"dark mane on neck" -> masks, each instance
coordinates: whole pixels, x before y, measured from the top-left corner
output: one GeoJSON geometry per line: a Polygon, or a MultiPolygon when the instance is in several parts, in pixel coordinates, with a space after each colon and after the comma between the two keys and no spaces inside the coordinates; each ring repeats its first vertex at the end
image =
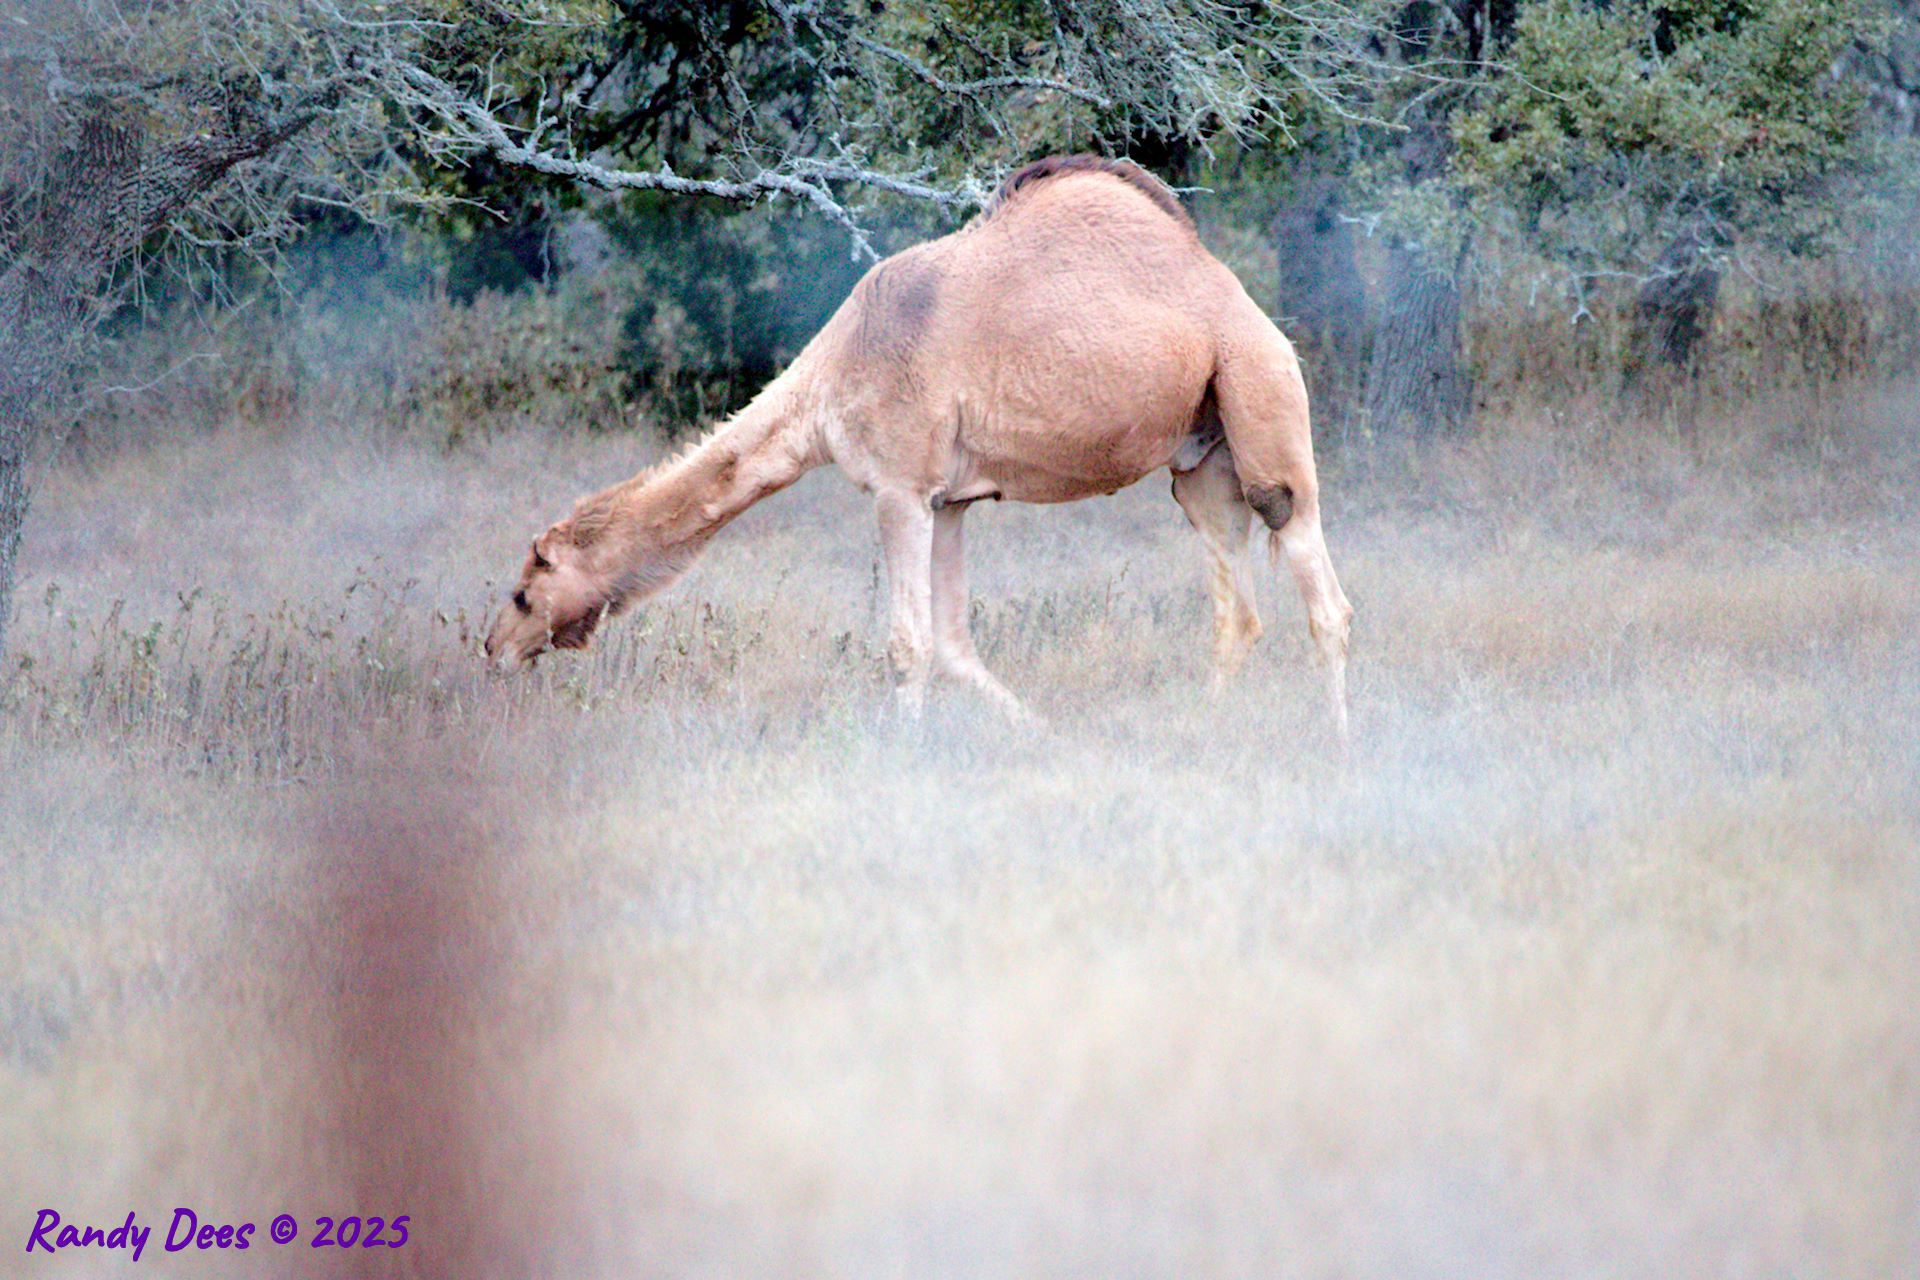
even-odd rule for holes
{"type": "Polygon", "coordinates": [[[991,218],[1022,190],[1064,174],[1081,173],[1097,173],[1115,177],[1144,194],[1167,215],[1191,230],[1193,224],[1190,216],[1173,191],[1157,178],[1131,161],[1085,154],[1050,156],[1026,165],[1005,179],[986,203],[982,217],[991,218]]]}

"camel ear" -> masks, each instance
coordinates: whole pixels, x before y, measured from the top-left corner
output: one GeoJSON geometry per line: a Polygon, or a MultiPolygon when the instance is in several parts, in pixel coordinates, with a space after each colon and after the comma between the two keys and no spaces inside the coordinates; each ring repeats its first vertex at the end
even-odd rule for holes
{"type": "Polygon", "coordinates": [[[542,569],[551,567],[554,553],[559,546],[571,540],[571,520],[563,520],[550,528],[533,541],[532,554],[535,568],[542,569]]]}

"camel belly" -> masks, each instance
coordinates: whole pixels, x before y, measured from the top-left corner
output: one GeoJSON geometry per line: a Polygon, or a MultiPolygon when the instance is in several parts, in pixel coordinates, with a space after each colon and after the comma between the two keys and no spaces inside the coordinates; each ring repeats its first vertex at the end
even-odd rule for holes
{"type": "Polygon", "coordinates": [[[993,496],[1025,503],[1060,503],[1107,495],[1133,484],[1157,468],[1153,465],[1103,469],[1099,474],[1089,474],[1090,468],[1065,474],[1035,466],[1004,461],[983,470],[993,496]]]}
{"type": "Polygon", "coordinates": [[[1064,502],[1113,493],[1170,464],[1183,444],[1195,431],[1191,412],[1179,418],[1147,423],[1132,423],[1062,437],[1049,430],[1001,432],[983,449],[977,444],[969,446],[967,472],[1008,500],[1039,503],[1064,502]]]}
{"type": "Polygon", "coordinates": [[[958,442],[972,472],[992,482],[1009,499],[1032,502],[1059,502],[1112,493],[1169,464],[1197,426],[1211,373],[1212,355],[1197,335],[1171,342],[1163,330],[1157,341],[1114,342],[1111,335],[1076,335],[1034,342],[1025,353],[1005,361],[994,384],[971,397],[976,411],[963,414],[958,442]]]}

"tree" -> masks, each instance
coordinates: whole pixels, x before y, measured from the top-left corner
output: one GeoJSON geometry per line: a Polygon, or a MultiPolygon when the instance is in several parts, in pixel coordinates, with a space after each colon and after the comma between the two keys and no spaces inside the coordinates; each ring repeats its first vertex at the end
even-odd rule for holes
{"type": "Polygon", "coordinates": [[[1277,281],[1271,311],[1299,352],[1319,428],[1331,423],[1343,427],[1356,417],[1364,389],[1367,331],[1366,284],[1359,270],[1345,173],[1350,157],[1339,129],[1316,129],[1302,137],[1300,146],[1286,156],[1282,171],[1252,178],[1273,200],[1255,216],[1265,227],[1277,255],[1277,281]]]}
{"type": "Polygon", "coordinates": [[[1366,388],[1366,416],[1371,431],[1390,439],[1417,438],[1451,430],[1464,423],[1471,397],[1470,379],[1460,358],[1461,270],[1469,251],[1469,241],[1454,204],[1437,181],[1445,171],[1448,150],[1443,103],[1424,101],[1416,104],[1391,167],[1409,195],[1398,203],[1399,218],[1384,223],[1388,244],[1370,355],[1366,388]],[[1424,202],[1411,198],[1414,193],[1435,197],[1424,202]]]}
{"type": "Polygon", "coordinates": [[[1889,0],[1890,26],[1884,41],[1856,40],[1840,61],[1841,71],[1862,86],[1869,110],[1890,134],[1920,137],[1920,0],[1889,0]]]}
{"type": "MultiPolygon", "coordinates": [[[[339,64],[291,81],[271,62],[249,68],[246,59],[267,27],[236,6],[216,71],[195,66],[213,41],[193,39],[161,6],[113,12],[55,0],[31,0],[5,13],[6,45],[0,45],[0,362],[0,641],[29,497],[26,472],[38,404],[67,374],[91,329],[110,307],[126,266],[148,240],[169,225],[192,237],[188,220],[235,169],[280,150],[334,109],[355,73],[339,64]]],[[[258,191],[242,187],[231,194],[245,205],[258,191]]]]}
{"type": "Polygon", "coordinates": [[[1471,378],[1461,358],[1462,275],[1471,251],[1471,228],[1446,180],[1453,151],[1451,120],[1482,78],[1499,73],[1489,59],[1505,40],[1513,22],[1517,0],[1413,0],[1398,12],[1385,47],[1400,64],[1424,69],[1423,75],[1401,83],[1400,134],[1377,164],[1370,186],[1386,194],[1385,210],[1372,221],[1387,242],[1366,382],[1366,417],[1371,430],[1389,439],[1416,438],[1452,430],[1464,424],[1472,402],[1471,378]]]}
{"type": "Polygon", "coordinates": [[[1848,50],[1877,44],[1877,22],[1859,0],[1623,0],[1599,9],[1571,0],[1540,0],[1523,10],[1503,56],[1509,67],[1454,121],[1450,180],[1481,217],[1504,226],[1561,268],[1576,299],[1613,280],[1636,288],[1629,379],[1691,363],[1712,311],[1723,264],[1739,245],[1759,245],[1782,252],[1819,252],[1837,227],[1849,185],[1869,174],[1873,160],[1859,121],[1862,96],[1858,85],[1830,73],[1848,50]]]}

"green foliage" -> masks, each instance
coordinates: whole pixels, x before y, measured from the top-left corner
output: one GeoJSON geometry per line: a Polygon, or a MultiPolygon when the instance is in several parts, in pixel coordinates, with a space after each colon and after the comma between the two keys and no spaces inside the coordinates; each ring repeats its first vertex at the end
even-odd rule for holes
{"type": "Polygon", "coordinates": [[[438,434],[451,445],[503,423],[558,422],[574,428],[627,426],[629,382],[616,362],[611,320],[629,300],[618,287],[582,285],[562,291],[531,290],[519,296],[484,290],[463,306],[440,297],[418,304],[415,336],[397,370],[397,410],[407,422],[438,424],[438,434]]]}
{"type": "Polygon", "coordinates": [[[1478,215],[1509,219],[1532,246],[1582,272],[1641,268],[1754,240],[1788,251],[1818,249],[1842,214],[1847,184],[1873,167],[1859,124],[1860,93],[1829,73],[1838,56],[1856,41],[1873,39],[1879,29],[1863,0],[1624,0],[1602,8],[1571,0],[1538,0],[1521,11],[1511,43],[1473,105],[1454,116],[1448,178],[1478,215]]]}
{"type": "Polygon", "coordinates": [[[717,218],[707,209],[673,197],[648,196],[608,205],[599,217],[623,252],[608,269],[626,278],[628,301],[620,320],[622,364],[656,417],[670,427],[701,422],[739,407],[777,373],[823,325],[858,280],[864,266],[850,259],[839,230],[792,208],[762,205],[717,218]]]}

